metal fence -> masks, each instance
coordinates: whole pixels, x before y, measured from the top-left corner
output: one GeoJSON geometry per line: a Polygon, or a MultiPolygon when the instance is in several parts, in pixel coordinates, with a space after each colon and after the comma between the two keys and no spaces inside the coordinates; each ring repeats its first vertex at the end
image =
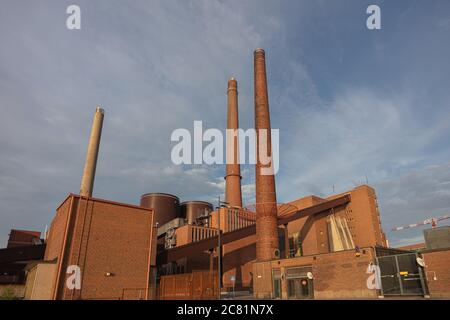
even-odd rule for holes
{"type": "Polygon", "coordinates": [[[426,295],[426,288],[424,272],[417,262],[418,254],[416,253],[406,253],[402,253],[391,255],[377,256],[377,263],[380,269],[381,287],[382,295],[426,295]]]}
{"type": "Polygon", "coordinates": [[[191,273],[161,276],[158,288],[158,299],[163,300],[198,300],[215,299],[218,294],[218,279],[217,272],[201,271],[194,271],[191,273]]]}

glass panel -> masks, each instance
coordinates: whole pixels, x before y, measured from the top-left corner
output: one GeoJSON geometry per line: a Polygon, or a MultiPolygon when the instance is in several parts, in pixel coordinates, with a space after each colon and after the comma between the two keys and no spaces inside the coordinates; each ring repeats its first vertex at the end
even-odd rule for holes
{"type": "Polygon", "coordinates": [[[281,297],[281,279],[274,279],[273,285],[273,297],[276,299],[280,299],[281,297]]]}
{"type": "Polygon", "coordinates": [[[309,298],[310,296],[310,291],[311,293],[310,286],[310,282],[307,278],[303,278],[302,280],[301,278],[301,297],[304,298],[309,298]]]}
{"type": "Polygon", "coordinates": [[[291,299],[304,299],[313,298],[313,284],[312,280],[305,278],[297,278],[295,279],[290,279],[287,281],[288,285],[288,298],[291,299]]]}
{"type": "Polygon", "coordinates": [[[296,280],[289,280],[287,281],[288,287],[288,299],[293,298],[295,298],[295,285],[294,281],[296,280]]]}
{"type": "Polygon", "coordinates": [[[277,299],[280,298],[281,298],[281,270],[279,269],[272,269],[273,287],[273,298],[277,299]]]}
{"type": "Polygon", "coordinates": [[[273,278],[276,279],[280,279],[281,277],[281,270],[279,269],[274,269],[272,270],[273,278]]]}
{"type": "Polygon", "coordinates": [[[294,278],[306,277],[308,272],[311,272],[312,270],[311,266],[306,266],[304,267],[298,267],[286,269],[286,277],[287,279],[294,278]]]}

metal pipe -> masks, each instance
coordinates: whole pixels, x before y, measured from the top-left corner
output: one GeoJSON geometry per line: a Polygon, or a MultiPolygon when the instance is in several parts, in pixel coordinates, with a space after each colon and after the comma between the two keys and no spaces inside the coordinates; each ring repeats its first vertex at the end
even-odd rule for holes
{"type": "Polygon", "coordinates": [[[217,249],[218,255],[218,300],[222,299],[221,298],[222,278],[222,244],[221,233],[222,235],[221,224],[220,216],[221,214],[221,206],[220,195],[219,198],[219,206],[217,211],[218,215],[218,251],[217,249]]]}

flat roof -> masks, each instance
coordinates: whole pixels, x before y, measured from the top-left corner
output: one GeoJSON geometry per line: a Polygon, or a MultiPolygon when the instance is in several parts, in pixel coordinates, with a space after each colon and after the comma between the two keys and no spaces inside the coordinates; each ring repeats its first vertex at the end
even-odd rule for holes
{"type": "Polygon", "coordinates": [[[57,210],[72,197],[75,198],[91,200],[96,202],[100,202],[121,206],[148,211],[152,212],[155,211],[151,208],[147,208],[136,205],[118,202],[110,200],[98,198],[82,196],[77,194],[71,193],[69,193],[69,194],[61,203],[56,209],[57,210]]]}

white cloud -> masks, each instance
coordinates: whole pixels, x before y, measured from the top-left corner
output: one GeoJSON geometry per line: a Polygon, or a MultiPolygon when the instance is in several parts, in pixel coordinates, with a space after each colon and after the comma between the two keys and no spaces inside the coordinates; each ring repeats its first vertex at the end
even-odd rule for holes
{"type": "Polygon", "coordinates": [[[394,247],[398,247],[410,245],[414,244],[423,243],[424,241],[424,240],[423,236],[416,236],[412,237],[404,238],[394,243],[390,243],[390,246],[394,247]]]}
{"type": "MultiPolygon", "coordinates": [[[[392,244],[403,243],[408,242],[408,239],[416,237],[423,239],[422,230],[432,226],[428,225],[394,232],[389,231],[393,227],[417,223],[429,218],[436,217],[450,213],[450,163],[447,164],[428,166],[422,169],[412,171],[404,175],[397,178],[381,181],[375,185],[378,191],[378,198],[381,208],[382,220],[384,228],[392,244]]],[[[448,224],[448,221],[441,221],[442,226],[448,224]]]]}
{"type": "MultiPolygon", "coordinates": [[[[39,3],[10,2],[0,13],[0,112],[0,243],[11,227],[41,229],[53,218],[55,208],[68,192],[78,191],[93,112],[96,105],[102,105],[106,112],[94,192],[96,196],[131,203],[138,203],[140,194],[153,191],[173,193],[185,200],[197,199],[215,202],[218,195],[223,195],[225,167],[177,167],[170,162],[170,133],[177,128],[192,128],[193,120],[203,120],[205,127],[225,128],[227,78],[234,75],[239,81],[240,124],[244,129],[253,126],[253,48],[266,47],[272,127],[280,129],[281,146],[280,171],[276,178],[278,202],[285,202],[311,193],[323,195],[345,190],[367,178],[377,187],[383,219],[387,226],[407,219],[410,211],[418,218],[422,213],[447,209],[448,181],[435,176],[443,175],[450,151],[444,138],[449,135],[447,42],[419,44],[416,35],[424,42],[429,30],[406,27],[412,40],[408,42],[405,30],[396,29],[395,37],[373,42],[375,48],[382,44],[383,55],[371,54],[366,34],[342,35],[352,24],[345,12],[353,3],[342,6],[311,2],[283,3],[253,1],[151,1],[80,1],[83,23],[79,33],[65,29],[65,3],[39,3]],[[356,86],[351,76],[357,68],[370,77],[382,74],[383,83],[356,86]],[[419,178],[406,176],[413,169],[419,178]],[[328,83],[329,79],[339,79],[339,83],[328,83]],[[379,58],[384,64],[377,70],[379,58]],[[394,72],[405,76],[396,78],[394,72]]],[[[243,197],[246,203],[254,203],[254,167],[242,166],[243,197]]]]}

